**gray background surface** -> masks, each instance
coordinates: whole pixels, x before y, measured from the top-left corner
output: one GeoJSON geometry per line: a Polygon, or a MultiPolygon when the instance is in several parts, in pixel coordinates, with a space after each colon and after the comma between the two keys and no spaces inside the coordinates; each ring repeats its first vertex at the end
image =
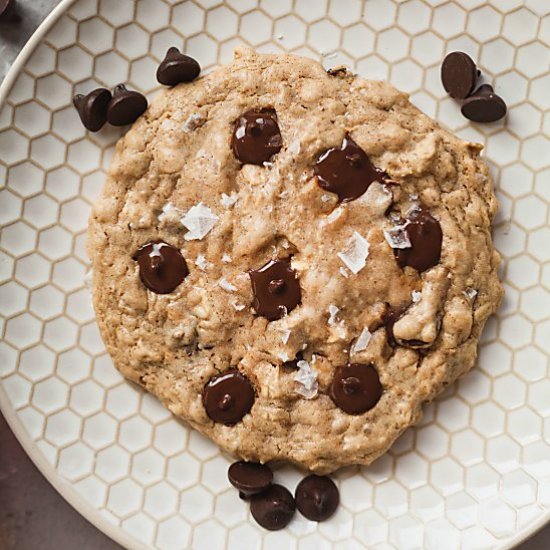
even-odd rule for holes
{"type": "MultiPolygon", "coordinates": [[[[120,547],[112,543],[83,520],[55,491],[40,475],[18,445],[0,415],[0,546],[6,550],[52,550],[60,548],[78,548],[82,550],[113,550],[120,547]],[[39,515],[43,519],[36,519],[39,515]]],[[[0,82],[2,81],[17,55],[36,28],[48,14],[61,0],[19,0],[18,5],[22,20],[17,24],[0,24],[0,82]]],[[[520,546],[517,550],[548,550],[550,546],[550,524],[534,537],[520,546]]]]}

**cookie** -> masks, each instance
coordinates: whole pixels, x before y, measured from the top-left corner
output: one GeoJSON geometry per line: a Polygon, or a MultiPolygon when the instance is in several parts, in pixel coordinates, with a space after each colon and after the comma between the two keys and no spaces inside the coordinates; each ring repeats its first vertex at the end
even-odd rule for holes
{"type": "Polygon", "coordinates": [[[119,372],[156,395],[171,411],[235,456],[254,461],[287,460],[323,474],[349,464],[368,464],[385,452],[402,432],[420,419],[422,406],[474,366],[481,330],[502,299],[502,289],[497,276],[499,257],[492,246],[491,223],[498,209],[488,168],[480,158],[481,145],[458,140],[413,106],[405,95],[388,84],[357,78],[342,70],[327,73],[316,61],[288,55],[260,55],[249,49],[237,49],[234,62],[192,82],[163,90],[117,146],[107,180],[90,218],[88,249],[93,265],[93,297],[100,331],[119,372]]]}

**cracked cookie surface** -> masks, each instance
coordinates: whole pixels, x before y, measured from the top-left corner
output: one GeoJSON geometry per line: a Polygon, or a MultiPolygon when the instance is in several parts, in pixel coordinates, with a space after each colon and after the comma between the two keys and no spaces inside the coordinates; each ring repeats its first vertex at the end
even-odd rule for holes
{"type": "Polygon", "coordinates": [[[487,167],[480,158],[481,146],[459,140],[411,105],[407,96],[385,83],[363,80],[338,70],[333,76],[312,60],[286,55],[262,55],[244,48],[236,52],[235,61],[193,82],[162,91],[119,143],[103,190],[90,219],[88,248],[92,263],[94,304],[102,336],[118,370],[156,395],[172,411],[232,454],[254,461],[288,460],[324,474],[346,464],[367,464],[383,453],[406,428],[420,419],[421,405],[474,366],[482,326],[499,305],[503,293],[497,274],[499,258],[493,248],[490,230],[497,206],[487,167]],[[249,113],[268,112],[270,139],[269,159],[256,164],[239,162],[232,137],[249,113]],[[336,162],[350,162],[351,169],[367,165],[372,176],[364,191],[343,192],[341,180],[320,177],[320,164],[334,148],[336,162]],[[160,250],[180,266],[168,285],[158,281],[171,262],[160,256],[145,267],[134,258],[139,250],[160,250]],[[264,296],[251,284],[254,274],[275,266],[278,275],[266,283],[264,296]],[[269,293],[281,302],[266,316],[261,308],[269,293]],[[285,284],[293,286],[292,302],[285,302],[285,284]],[[367,377],[357,373],[355,364],[369,369],[367,377]],[[365,389],[368,408],[357,402],[365,389]],[[271,139],[277,124],[281,142],[271,139]],[[342,381],[343,371],[358,374],[342,381]],[[168,292],[155,293],[155,283],[168,292]],[[219,380],[229,387],[220,393],[219,380]],[[372,384],[373,369],[380,385],[372,384]]]}

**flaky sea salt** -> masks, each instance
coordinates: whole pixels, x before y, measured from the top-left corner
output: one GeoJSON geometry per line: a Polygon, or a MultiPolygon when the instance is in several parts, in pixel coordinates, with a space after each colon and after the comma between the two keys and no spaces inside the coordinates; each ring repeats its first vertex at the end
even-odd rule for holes
{"type": "Polygon", "coordinates": [[[235,292],[238,288],[224,278],[223,278],[219,280],[218,285],[223,289],[228,292],[235,292]]]}
{"type": "Polygon", "coordinates": [[[370,341],[371,337],[371,332],[365,327],[353,345],[351,349],[351,353],[357,353],[366,349],[370,341]]]}
{"type": "Polygon", "coordinates": [[[181,224],[187,228],[188,232],[184,237],[186,241],[195,240],[200,240],[206,236],[212,229],[219,218],[214,214],[210,208],[206,206],[201,202],[190,209],[180,220],[181,224]]]}
{"type": "Polygon", "coordinates": [[[308,362],[304,360],[300,360],[297,364],[299,370],[293,377],[297,383],[296,392],[298,393],[307,399],[311,399],[315,397],[318,391],[317,372],[310,366],[308,362]]]}
{"type": "Polygon", "coordinates": [[[369,252],[369,242],[358,233],[354,232],[351,238],[348,242],[347,248],[344,251],[337,254],[340,259],[352,273],[356,274],[364,268],[369,252]]]}
{"type": "Polygon", "coordinates": [[[344,277],[347,278],[350,276],[344,267],[340,267],[339,269],[339,273],[344,277]]]}
{"type": "Polygon", "coordinates": [[[230,255],[226,253],[224,253],[222,257],[222,262],[225,263],[231,263],[232,261],[232,259],[230,255]]]}
{"type": "Polygon", "coordinates": [[[333,327],[336,323],[336,317],[337,315],[340,310],[339,308],[332,304],[330,304],[328,309],[329,313],[328,325],[333,327]]]}
{"type": "Polygon", "coordinates": [[[291,332],[291,330],[287,329],[283,329],[285,330],[281,330],[281,340],[284,345],[286,345],[289,339],[291,332]]]}
{"type": "Polygon", "coordinates": [[[201,115],[197,113],[193,113],[187,118],[182,127],[183,130],[186,134],[196,129],[204,124],[205,118],[201,115]]]}
{"type": "Polygon", "coordinates": [[[411,298],[413,302],[414,303],[418,303],[422,298],[422,292],[414,290],[411,294],[411,298]]]}
{"type": "Polygon", "coordinates": [[[389,229],[384,231],[384,235],[386,240],[392,249],[404,249],[412,247],[408,234],[406,230],[408,223],[406,223],[401,225],[397,225],[389,229]]]}
{"type": "Polygon", "coordinates": [[[231,302],[232,307],[237,311],[241,311],[246,307],[245,305],[235,301],[231,302]]]}
{"type": "Polygon", "coordinates": [[[323,202],[327,202],[331,201],[331,196],[330,196],[327,194],[323,194],[321,195],[321,199],[323,202]]]}
{"type": "Polygon", "coordinates": [[[465,296],[467,299],[472,300],[477,296],[478,292],[476,289],[470,288],[468,288],[463,291],[464,296],[465,296]]]}
{"type": "Polygon", "coordinates": [[[326,219],[327,223],[332,223],[342,216],[342,215],[344,211],[342,208],[336,208],[328,215],[326,219]]]}
{"type": "Polygon", "coordinates": [[[238,198],[238,196],[236,192],[232,192],[230,193],[232,194],[228,195],[226,193],[222,193],[221,203],[226,209],[231,207],[232,206],[237,202],[238,198]]]}
{"type": "Polygon", "coordinates": [[[209,265],[204,255],[200,254],[196,257],[195,264],[196,265],[202,270],[205,270],[209,265]]]}

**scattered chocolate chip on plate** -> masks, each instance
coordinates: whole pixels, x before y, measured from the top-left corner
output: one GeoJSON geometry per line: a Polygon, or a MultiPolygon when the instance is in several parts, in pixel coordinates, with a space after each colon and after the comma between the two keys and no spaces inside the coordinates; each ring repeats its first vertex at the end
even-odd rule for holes
{"type": "MultiPolygon", "coordinates": [[[[507,108],[506,104],[502,98],[494,92],[492,85],[484,84],[471,96],[466,99],[463,104],[461,110],[462,114],[467,118],[475,122],[494,122],[503,118],[507,112],[507,108]]],[[[550,90],[547,92],[550,94],[550,90]]]]}

